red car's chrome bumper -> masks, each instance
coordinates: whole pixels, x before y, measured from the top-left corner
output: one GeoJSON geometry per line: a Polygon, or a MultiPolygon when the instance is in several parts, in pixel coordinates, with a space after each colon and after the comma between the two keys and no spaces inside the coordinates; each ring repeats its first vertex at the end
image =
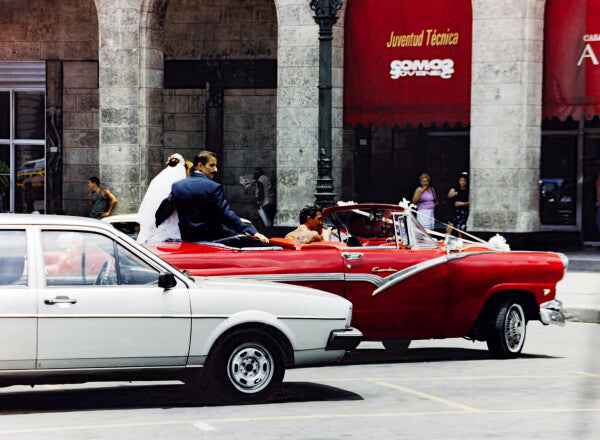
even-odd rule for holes
{"type": "Polygon", "coordinates": [[[562,302],[557,300],[553,300],[548,302],[542,303],[540,306],[540,316],[541,322],[545,325],[552,324],[556,324],[561,326],[565,326],[565,318],[561,311],[562,309],[562,302]]]}

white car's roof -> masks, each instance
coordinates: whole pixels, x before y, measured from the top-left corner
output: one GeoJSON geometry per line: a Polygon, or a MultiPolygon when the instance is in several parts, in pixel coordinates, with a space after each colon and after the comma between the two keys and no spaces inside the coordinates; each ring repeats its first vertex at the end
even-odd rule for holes
{"type": "Polygon", "coordinates": [[[2,213],[0,216],[0,225],[54,225],[77,226],[89,226],[100,227],[107,230],[112,230],[112,227],[101,221],[96,219],[85,217],[75,216],[55,215],[33,214],[14,214],[2,213]]]}
{"type": "Polygon", "coordinates": [[[130,222],[138,222],[139,224],[139,217],[137,213],[131,213],[129,214],[124,214],[114,215],[102,218],[102,221],[107,223],[130,222]]]}

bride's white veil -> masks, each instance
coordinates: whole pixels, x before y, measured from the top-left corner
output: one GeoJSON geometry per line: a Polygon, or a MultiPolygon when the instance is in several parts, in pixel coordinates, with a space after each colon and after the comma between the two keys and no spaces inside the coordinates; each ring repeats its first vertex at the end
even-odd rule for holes
{"type": "MultiPolygon", "coordinates": [[[[157,229],[155,222],[155,214],[160,204],[170,193],[172,184],[186,177],[185,161],[182,156],[178,154],[174,154],[169,159],[176,157],[180,161],[174,166],[168,166],[157,175],[151,182],[139,208],[138,213],[140,228],[137,241],[141,243],[145,243],[151,241],[158,241],[152,238],[156,236],[157,229]]],[[[177,214],[174,212],[175,220],[170,217],[161,225],[162,232],[160,241],[164,241],[169,238],[176,239],[180,237],[177,214]]]]}

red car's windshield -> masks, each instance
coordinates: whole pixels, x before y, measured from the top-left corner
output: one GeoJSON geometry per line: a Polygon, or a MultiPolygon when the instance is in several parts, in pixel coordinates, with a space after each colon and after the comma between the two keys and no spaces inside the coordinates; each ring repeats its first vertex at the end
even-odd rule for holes
{"type": "Polygon", "coordinates": [[[324,223],[324,227],[333,227],[334,229],[341,228],[349,235],[362,238],[377,238],[394,236],[394,229],[392,215],[392,210],[380,208],[367,208],[365,209],[352,209],[334,212],[326,216],[324,223]]]}

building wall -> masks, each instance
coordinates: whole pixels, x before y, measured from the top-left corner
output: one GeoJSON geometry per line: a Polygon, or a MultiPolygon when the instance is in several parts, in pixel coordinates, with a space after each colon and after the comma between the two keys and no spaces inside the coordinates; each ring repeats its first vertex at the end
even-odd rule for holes
{"type": "MultiPolygon", "coordinates": [[[[318,63],[318,30],[307,0],[122,0],[115,2],[104,0],[32,0],[25,2],[0,0],[0,60],[24,60],[99,61],[99,87],[64,87],[64,209],[79,213],[86,197],[85,182],[87,175],[97,173],[120,199],[118,212],[130,212],[137,207],[149,180],[163,167],[166,155],[182,147],[188,156],[204,146],[204,90],[163,90],[162,60],[229,59],[278,59],[277,89],[226,90],[224,108],[225,144],[221,167],[227,191],[234,203],[251,201],[251,192],[242,190],[236,179],[256,166],[263,166],[277,183],[279,208],[277,220],[280,225],[295,225],[298,209],[314,200],[317,168],[318,63]]],[[[473,53],[471,147],[472,229],[523,232],[539,229],[537,183],[539,172],[539,152],[544,0],[510,0],[501,4],[493,0],[473,0],[473,53]]],[[[333,160],[336,191],[341,194],[343,65],[343,9],[333,35],[333,160]]]]}
{"type": "Polygon", "coordinates": [[[51,2],[44,0],[30,0],[24,1],[0,0],[0,59],[7,61],[74,60],[98,60],[98,24],[94,0],[55,0],[51,2]]]}
{"type": "Polygon", "coordinates": [[[277,18],[274,0],[210,0],[170,0],[166,14],[164,38],[165,42],[164,51],[166,60],[215,59],[271,59],[276,57],[277,47],[277,18]]]}
{"type": "Polygon", "coordinates": [[[164,151],[165,161],[172,153],[179,153],[191,161],[198,152],[205,148],[205,91],[200,89],[164,89],[163,94],[163,115],[164,151]]]}

